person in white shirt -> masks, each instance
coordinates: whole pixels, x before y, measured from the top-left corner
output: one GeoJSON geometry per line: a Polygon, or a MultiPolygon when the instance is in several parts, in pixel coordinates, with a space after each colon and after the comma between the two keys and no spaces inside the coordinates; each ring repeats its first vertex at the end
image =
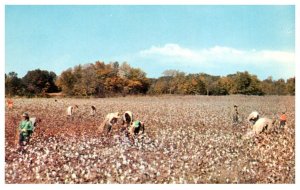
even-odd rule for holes
{"type": "Polygon", "coordinates": [[[94,107],[92,104],[91,108],[90,115],[93,116],[95,115],[96,111],[95,105],[94,107]]]}
{"type": "Polygon", "coordinates": [[[255,124],[255,123],[259,118],[259,113],[256,111],[252,111],[254,112],[251,112],[247,119],[247,120],[253,124],[255,124]]]}
{"type": "Polygon", "coordinates": [[[106,134],[107,135],[111,132],[112,126],[117,123],[118,119],[120,119],[121,118],[119,112],[114,112],[116,113],[110,113],[106,115],[105,119],[102,123],[100,127],[106,134]]]}
{"type": "Polygon", "coordinates": [[[78,105],[74,105],[76,106],[69,106],[67,109],[67,116],[72,116],[73,114],[75,109],[78,108],[78,105]]]}
{"type": "Polygon", "coordinates": [[[256,134],[258,134],[267,130],[270,130],[273,126],[274,122],[275,124],[275,119],[274,121],[268,118],[262,118],[258,119],[252,127],[253,132],[256,134]]]}
{"type": "Polygon", "coordinates": [[[122,120],[122,125],[125,125],[125,123],[127,128],[134,119],[133,114],[131,111],[127,111],[123,114],[122,118],[123,122],[122,120]]]}

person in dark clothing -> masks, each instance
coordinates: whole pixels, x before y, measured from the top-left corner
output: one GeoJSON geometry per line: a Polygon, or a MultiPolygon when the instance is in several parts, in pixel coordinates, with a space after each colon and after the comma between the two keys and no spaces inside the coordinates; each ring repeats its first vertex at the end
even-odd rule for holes
{"type": "Polygon", "coordinates": [[[234,105],[234,109],[233,118],[233,122],[234,124],[238,123],[239,116],[238,109],[237,111],[238,106],[236,105],[234,105]]]}

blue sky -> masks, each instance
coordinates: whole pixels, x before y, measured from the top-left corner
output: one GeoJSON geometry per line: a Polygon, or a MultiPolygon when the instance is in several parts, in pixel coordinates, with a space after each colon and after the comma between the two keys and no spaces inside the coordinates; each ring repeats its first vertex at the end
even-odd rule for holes
{"type": "Polygon", "coordinates": [[[30,70],[39,68],[53,71],[58,75],[64,70],[79,64],[92,63],[98,60],[102,60],[106,62],[117,61],[121,63],[125,61],[131,65],[140,68],[146,72],[148,77],[160,77],[165,69],[175,69],[190,73],[196,73],[203,72],[215,75],[225,75],[246,70],[262,79],[272,75],[274,79],[282,78],[286,79],[295,76],[295,6],[235,6],[231,5],[223,6],[124,6],[84,6],[80,5],[74,6],[39,6],[5,5],[5,72],[16,71],[21,78],[30,70]]]}

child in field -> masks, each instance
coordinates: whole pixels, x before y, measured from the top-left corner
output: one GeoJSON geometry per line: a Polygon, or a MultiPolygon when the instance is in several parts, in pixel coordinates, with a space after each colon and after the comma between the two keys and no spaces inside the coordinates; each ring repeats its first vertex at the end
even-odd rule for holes
{"type": "Polygon", "coordinates": [[[30,136],[32,133],[33,127],[32,123],[29,119],[29,117],[28,112],[27,114],[26,112],[22,114],[22,116],[23,120],[21,122],[19,126],[19,144],[20,146],[24,146],[24,142],[26,142],[26,145],[29,141],[30,136]]]}
{"type": "Polygon", "coordinates": [[[286,116],[285,112],[282,112],[282,113],[279,119],[280,121],[280,128],[283,128],[285,126],[286,122],[286,116]]]}
{"type": "Polygon", "coordinates": [[[13,108],[13,100],[12,99],[8,99],[7,102],[8,108],[11,109],[13,108]]]}

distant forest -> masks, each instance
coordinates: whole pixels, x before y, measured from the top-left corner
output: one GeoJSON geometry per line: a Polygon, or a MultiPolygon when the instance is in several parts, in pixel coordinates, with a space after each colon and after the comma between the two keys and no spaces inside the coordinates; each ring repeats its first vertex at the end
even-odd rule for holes
{"type": "Polygon", "coordinates": [[[215,76],[204,73],[189,74],[176,70],[168,70],[164,71],[162,76],[157,79],[153,78],[147,78],[145,72],[138,68],[134,68],[125,62],[120,65],[117,61],[106,64],[100,61],[91,64],[78,65],[62,72],[60,76],[51,71],[37,69],[28,72],[23,78],[19,78],[17,73],[11,72],[5,75],[5,95],[8,97],[18,96],[35,97],[47,97],[52,93],[56,93],[61,92],[62,95],[68,97],[106,97],[121,96],[143,94],[155,95],[168,94],[191,95],[228,95],[233,94],[256,95],[295,95],[295,76],[285,81],[285,79],[273,80],[271,76],[264,80],[259,80],[256,75],[251,74],[247,71],[243,72],[239,72],[225,76],[215,76]]]}

